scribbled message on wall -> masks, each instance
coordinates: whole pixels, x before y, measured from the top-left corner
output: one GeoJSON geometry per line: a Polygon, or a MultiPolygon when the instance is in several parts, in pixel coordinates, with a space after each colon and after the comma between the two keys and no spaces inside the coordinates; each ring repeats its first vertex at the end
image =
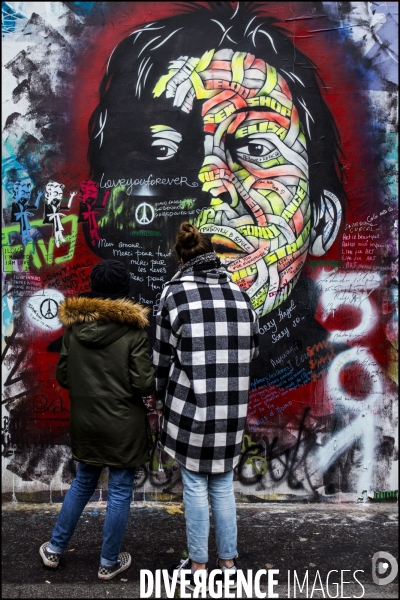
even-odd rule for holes
{"type": "MultiPolygon", "coordinates": [[[[76,470],[69,451],[69,397],[54,379],[63,330],[57,312],[65,297],[88,291],[91,266],[106,258],[119,259],[131,270],[131,295],[156,314],[162,289],[178,268],[172,250],[178,225],[187,219],[211,237],[216,252],[233,281],[249,294],[260,321],[260,356],[253,365],[247,426],[235,479],[237,495],[275,500],[365,501],[381,492],[397,490],[398,187],[397,170],[398,134],[398,8],[397,3],[341,2],[192,3],[108,2],[3,2],[3,157],[2,184],[3,371],[2,422],[3,492],[11,499],[61,499],[76,470]]],[[[153,458],[136,473],[136,498],[170,498],[181,493],[179,466],[156,446],[157,422],[152,398],[146,398],[154,439],[153,458]]],[[[153,317],[148,335],[154,340],[153,317]]]]}

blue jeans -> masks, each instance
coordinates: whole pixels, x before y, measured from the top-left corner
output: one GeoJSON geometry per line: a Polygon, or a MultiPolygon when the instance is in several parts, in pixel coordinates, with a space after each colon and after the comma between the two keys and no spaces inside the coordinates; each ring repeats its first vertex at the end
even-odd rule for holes
{"type": "MultiPolygon", "coordinates": [[[[105,521],[103,529],[103,541],[101,553],[101,565],[108,567],[116,564],[129,516],[131,502],[134,483],[135,468],[128,469],[109,467],[108,492],[108,497],[105,521]]],[[[63,552],[67,546],[83,510],[95,491],[103,466],[94,466],[79,462],[77,474],[64,499],[50,542],[50,550],[59,553],[63,552]]]]}
{"type": "Polygon", "coordinates": [[[210,497],[218,556],[221,560],[229,560],[237,557],[237,537],[236,506],[233,487],[233,470],[222,474],[205,474],[189,471],[180,464],[183,486],[183,496],[185,511],[186,528],[189,559],[199,563],[208,563],[208,541],[210,526],[208,496],[210,497]]]}

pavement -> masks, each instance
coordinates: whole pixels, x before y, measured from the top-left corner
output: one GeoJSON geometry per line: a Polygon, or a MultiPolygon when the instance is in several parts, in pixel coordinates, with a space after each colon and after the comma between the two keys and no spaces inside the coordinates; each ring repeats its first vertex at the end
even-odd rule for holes
{"type": "MultiPolygon", "coordinates": [[[[387,585],[379,585],[373,580],[372,559],[377,552],[391,553],[392,558],[378,559],[379,572],[374,571],[381,582],[393,573],[398,556],[398,503],[325,504],[264,502],[260,503],[237,504],[239,565],[253,588],[244,587],[242,597],[267,597],[296,598],[398,598],[398,575],[387,585]],[[255,583],[256,573],[263,569],[266,574],[259,573],[259,588],[255,583]]],[[[118,598],[167,597],[163,582],[157,595],[144,585],[140,586],[140,574],[146,570],[153,574],[180,560],[186,550],[184,514],[181,503],[132,502],[130,519],[121,549],[132,554],[132,566],[109,582],[98,581],[97,574],[101,544],[101,535],[106,506],[106,502],[94,502],[87,505],[69,545],[56,569],[45,568],[38,553],[39,546],[49,539],[61,504],[6,503],[2,508],[2,598],[118,598]]],[[[214,567],[216,554],[213,529],[211,526],[209,567],[214,567]]],[[[208,597],[228,597],[217,590],[210,590],[208,597]]],[[[184,597],[179,588],[170,597],[184,597]]]]}

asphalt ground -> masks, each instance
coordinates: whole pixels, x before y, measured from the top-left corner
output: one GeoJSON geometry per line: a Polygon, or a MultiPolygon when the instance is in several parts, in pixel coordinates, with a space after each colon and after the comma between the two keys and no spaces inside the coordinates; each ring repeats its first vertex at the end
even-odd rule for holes
{"type": "MultiPolygon", "coordinates": [[[[238,565],[246,575],[252,570],[252,593],[247,596],[244,589],[243,597],[265,597],[295,598],[398,598],[398,575],[388,585],[379,585],[373,580],[372,561],[376,552],[387,552],[398,562],[398,503],[328,504],[269,503],[238,504],[238,565]],[[267,574],[260,576],[260,591],[254,584],[255,574],[263,569],[270,572],[278,584],[268,586],[267,574]]],[[[8,503],[2,506],[2,598],[144,598],[149,588],[140,584],[140,574],[144,570],[154,573],[180,561],[186,550],[185,524],[182,504],[176,503],[132,503],[130,519],[121,549],[132,554],[132,566],[108,582],[99,581],[97,575],[106,502],[88,504],[57,570],[44,567],[38,552],[40,544],[49,540],[61,504],[8,503]]],[[[380,573],[375,571],[380,582],[393,572],[393,563],[378,558],[377,565],[382,564],[380,573]]],[[[211,526],[209,568],[215,568],[216,550],[211,526]]],[[[154,594],[147,597],[168,597],[162,583],[159,596],[154,594]]],[[[178,586],[175,597],[183,597],[178,586]]],[[[217,597],[227,597],[216,590],[217,597]]]]}

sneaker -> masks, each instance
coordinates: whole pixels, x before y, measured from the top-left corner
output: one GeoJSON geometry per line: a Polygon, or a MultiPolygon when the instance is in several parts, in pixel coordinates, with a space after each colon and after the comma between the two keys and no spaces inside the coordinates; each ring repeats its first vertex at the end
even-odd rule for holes
{"type": "Polygon", "coordinates": [[[217,558],[216,568],[222,571],[222,575],[216,575],[215,580],[217,581],[219,580],[225,582],[225,572],[229,572],[229,589],[232,590],[237,588],[237,565],[236,558],[233,559],[234,563],[231,567],[220,566],[219,562],[219,558],[217,558]]]}
{"type": "MultiPolygon", "coordinates": [[[[194,573],[192,570],[192,563],[191,559],[187,558],[188,559],[181,559],[180,564],[175,564],[169,567],[168,570],[169,579],[173,582],[174,573],[176,572],[178,573],[177,577],[175,574],[177,584],[180,585],[181,583],[181,578],[180,574],[181,570],[191,570],[191,575],[190,573],[189,577],[186,576],[185,580],[189,582],[186,586],[190,590],[194,591],[196,587],[196,584],[194,580],[194,573]]],[[[208,591],[208,586],[206,582],[206,591],[208,591]]],[[[207,576],[208,580],[208,571],[206,569],[207,576]]]]}
{"type": "Polygon", "coordinates": [[[98,578],[102,580],[109,580],[116,576],[116,575],[129,568],[131,564],[131,556],[128,552],[123,552],[118,555],[118,560],[116,564],[112,567],[108,567],[100,565],[98,572],[98,578]]]}
{"type": "Polygon", "coordinates": [[[39,553],[45,566],[52,568],[57,568],[59,564],[61,553],[56,553],[48,551],[48,546],[50,542],[46,542],[39,548],[39,553]]]}

